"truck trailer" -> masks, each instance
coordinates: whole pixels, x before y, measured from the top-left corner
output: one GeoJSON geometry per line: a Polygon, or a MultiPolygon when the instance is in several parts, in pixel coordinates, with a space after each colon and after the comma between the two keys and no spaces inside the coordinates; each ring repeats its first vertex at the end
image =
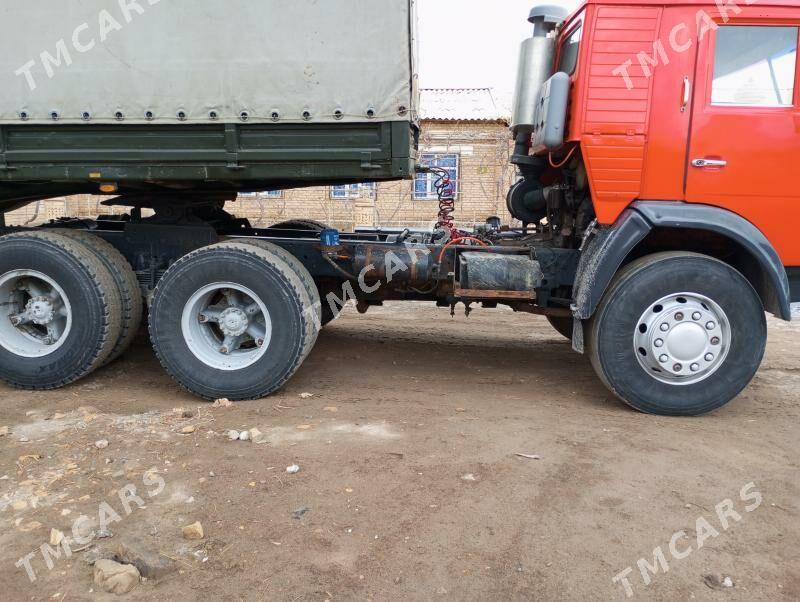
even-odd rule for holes
{"type": "Polygon", "coordinates": [[[491,216],[467,232],[456,227],[457,190],[446,169],[420,165],[415,6],[412,0],[195,1],[188,7],[156,0],[29,1],[1,8],[4,52],[0,61],[0,379],[13,386],[31,390],[64,387],[122,356],[146,319],[153,348],[165,370],[186,390],[204,399],[256,400],[282,388],[313,349],[318,333],[352,299],[361,312],[390,300],[428,301],[447,308],[504,307],[545,317],[589,359],[603,384],[638,411],[663,415],[700,415],[728,404],[753,380],[763,358],[767,339],[766,312],[788,321],[800,311],[800,246],[793,231],[800,222],[799,193],[790,172],[800,149],[797,53],[800,10],[788,0],[766,0],[755,6],[679,0],[588,0],[570,16],[555,6],[535,6],[530,14],[533,35],[522,43],[510,141],[519,178],[506,195],[514,226],[491,216]],[[309,219],[259,228],[225,210],[242,192],[411,179],[420,169],[433,174],[439,201],[431,231],[335,230],[309,219]],[[6,213],[42,199],[71,194],[107,194],[105,205],[129,208],[123,215],[64,218],[35,228],[6,222],[6,213]]]}

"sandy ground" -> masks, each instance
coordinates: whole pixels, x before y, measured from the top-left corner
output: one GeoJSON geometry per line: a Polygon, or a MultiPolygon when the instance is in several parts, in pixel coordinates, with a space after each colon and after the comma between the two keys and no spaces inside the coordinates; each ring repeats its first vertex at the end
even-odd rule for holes
{"type": "Polygon", "coordinates": [[[215,408],[191,398],[163,375],[144,339],[121,361],[62,391],[27,393],[0,387],[0,424],[11,431],[0,439],[0,580],[3,600],[81,600],[117,598],[97,591],[88,561],[101,555],[140,554],[156,576],[140,583],[125,599],[342,600],[627,599],[624,585],[611,580],[626,568],[634,597],[643,599],[800,600],[800,473],[797,466],[800,449],[800,326],[772,322],[767,361],[753,385],[730,406],[701,419],[670,419],[641,415],[627,409],[605,391],[587,363],[540,318],[503,311],[476,311],[469,319],[426,305],[399,305],[358,316],[350,312],[324,332],[305,366],[283,392],[267,400],[215,408]],[[40,549],[55,528],[69,535],[80,515],[76,532],[84,540],[104,526],[109,532],[47,565],[40,549]],[[667,563],[646,585],[636,561],[654,562],[653,550],[660,547],[667,563]],[[228,440],[228,429],[261,431],[260,443],[228,440]],[[199,520],[205,530],[204,540],[184,540],[181,527],[199,520]],[[34,582],[15,563],[28,554],[34,582]],[[140,500],[120,501],[133,485],[140,500]],[[292,463],[301,466],[297,475],[285,472],[292,463]],[[103,450],[94,445],[100,438],[110,442],[103,450]]]}

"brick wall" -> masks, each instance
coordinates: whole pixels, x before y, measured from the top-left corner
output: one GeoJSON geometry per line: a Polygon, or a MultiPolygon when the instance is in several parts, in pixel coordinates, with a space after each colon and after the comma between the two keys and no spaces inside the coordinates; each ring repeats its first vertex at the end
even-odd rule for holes
{"type": "MultiPolygon", "coordinates": [[[[426,227],[435,222],[438,209],[436,200],[419,200],[414,197],[412,181],[379,183],[372,195],[365,189],[361,198],[333,199],[329,187],[322,187],[283,191],[281,198],[241,197],[226,207],[228,211],[240,217],[246,217],[255,225],[262,227],[293,218],[305,218],[317,220],[342,230],[348,230],[358,226],[398,227],[403,226],[426,227]]],[[[505,224],[511,222],[505,206],[505,194],[515,178],[514,168],[508,163],[512,147],[509,131],[505,123],[428,121],[424,122],[420,152],[453,153],[459,155],[459,192],[454,216],[457,224],[465,226],[483,222],[488,216],[499,215],[505,224]]],[[[108,197],[81,195],[35,203],[5,216],[9,224],[38,224],[64,216],[93,217],[101,213],[121,213],[125,209],[100,206],[100,202],[108,197]]]]}

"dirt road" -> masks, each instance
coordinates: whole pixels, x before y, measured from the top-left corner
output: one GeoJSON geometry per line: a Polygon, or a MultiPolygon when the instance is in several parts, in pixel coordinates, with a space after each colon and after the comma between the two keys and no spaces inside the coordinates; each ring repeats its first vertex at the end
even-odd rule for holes
{"type": "Polygon", "coordinates": [[[626,599],[625,577],[634,597],[643,599],[800,600],[800,364],[799,327],[772,321],[767,361],[754,384],[732,405],[701,419],[667,419],[630,412],[604,390],[587,363],[541,319],[504,311],[476,311],[470,319],[424,305],[399,305],[358,316],[349,312],[323,333],[307,363],[282,393],[264,401],[215,408],[191,398],[165,377],[144,340],[124,359],[64,391],[24,393],[0,386],[0,425],[10,429],[0,440],[0,578],[3,600],[111,600],[118,596],[97,593],[88,559],[99,556],[132,555],[154,576],[138,585],[126,599],[319,600],[626,599]],[[71,537],[74,531],[89,547],[71,543],[72,556],[44,559],[41,548],[55,528],[71,537]],[[640,570],[637,560],[653,565],[655,548],[660,548],[669,572],[640,570]],[[200,521],[205,539],[185,540],[181,527],[200,521]],[[255,429],[258,442],[229,440],[228,431],[255,429]],[[285,472],[294,463],[301,468],[297,475],[285,472]]]}

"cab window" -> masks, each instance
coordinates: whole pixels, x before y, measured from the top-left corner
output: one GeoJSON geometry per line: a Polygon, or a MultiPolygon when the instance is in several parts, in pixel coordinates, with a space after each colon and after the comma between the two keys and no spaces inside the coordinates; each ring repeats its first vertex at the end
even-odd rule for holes
{"type": "Polygon", "coordinates": [[[557,71],[566,73],[571,76],[574,73],[577,66],[580,45],[582,34],[582,26],[578,26],[566,39],[561,46],[559,61],[557,71]]]}
{"type": "Polygon", "coordinates": [[[718,105],[759,106],[776,107],[793,106],[798,42],[798,27],[758,26],[722,26],[717,30],[712,93],[712,104],[718,105]]]}

